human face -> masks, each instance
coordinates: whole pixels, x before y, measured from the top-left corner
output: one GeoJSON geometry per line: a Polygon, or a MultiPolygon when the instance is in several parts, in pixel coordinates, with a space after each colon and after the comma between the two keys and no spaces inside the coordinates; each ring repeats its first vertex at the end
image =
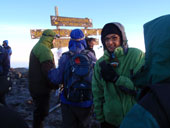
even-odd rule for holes
{"type": "Polygon", "coordinates": [[[113,52],[115,49],[116,48],[120,46],[120,36],[117,34],[108,34],[104,39],[105,44],[107,49],[109,52],[113,52]]]}
{"type": "Polygon", "coordinates": [[[6,47],[7,45],[6,41],[5,43],[4,41],[3,46],[6,47]]]}
{"type": "Polygon", "coordinates": [[[56,39],[57,38],[54,38],[52,43],[54,48],[55,45],[56,39]]]}
{"type": "Polygon", "coordinates": [[[95,46],[96,41],[90,41],[89,43],[88,41],[89,48],[93,49],[94,44],[95,46]]]}

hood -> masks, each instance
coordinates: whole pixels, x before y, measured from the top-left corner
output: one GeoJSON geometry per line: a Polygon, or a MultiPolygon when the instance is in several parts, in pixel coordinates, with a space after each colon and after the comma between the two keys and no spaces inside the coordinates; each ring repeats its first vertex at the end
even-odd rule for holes
{"type": "Polygon", "coordinates": [[[71,31],[73,32],[70,33],[70,37],[71,37],[69,42],[69,46],[68,46],[70,51],[78,53],[83,50],[87,48],[86,42],[85,39],[83,32],[79,29],[75,29],[71,31]]]}
{"type": "Polygon", "coordinates": [[[115,29],[118,29],[116,30],[116,34],[118,34],[120,36],[121,40],[121,46],[124,50],[125,53],[127,53],[128,48],[127,39],[123,25],[117,22],[113,22],[109,23],[105,25],[104,26],[101,33],[101,40],[104,47],[104,50],[107,50],[105,45],[104,38],[109,34],[115,33],[115,29]]]}
{"type": "Polygon", "coordinates": [[[170,39],[170,15],[166,15],[157,18],[151,21],[144,24],[144,31],[145,47],[146,51],[145,56],[145,64],[142,73],[141,72],[137,78],[136,78],[138,83],[153,84],[164,82],[170,82],[170,39]]]}
{"type": "Polygon", "coordinates": [[[40,38],[39,42],[37,43],[42,43],[43,44],[47,47],[51,49],[53,48],[53,43],[52,43],[54,39],[55,37],[56,39],[56,33],[53,31],[49,29],[48,29],[43,32],[41,37],[40,38]]]}
{"type": "Polygon", "coordinates": [[[4,40],[3,42],[3,46],[6,47],[8,47],[8,40],[4,40]],[[4,44],[5,42],[6,46],[4,44]]]}

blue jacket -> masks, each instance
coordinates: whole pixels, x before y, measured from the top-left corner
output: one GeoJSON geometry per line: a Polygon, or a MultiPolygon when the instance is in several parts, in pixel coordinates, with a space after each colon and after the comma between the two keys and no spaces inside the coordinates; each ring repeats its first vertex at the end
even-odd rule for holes
{"type": "MultiPolygon", "coordinates": [[[[68,63],[69,58],[68,54],[63,54],[59,60],[58,68],[53,69],[49,71],[48,76],[48,77],[52,83],[57,84],[64,84],[64,72],[67,61],[68,63]]],[[[86,49],[87,46],[86,45],[84,41],[76,42],[72,40],[69,43],[69,51],[76,53],[80,53],[81,51],[86,49]]],[[[68,101],[65,97],[63,91],[60,96],[61,102],[65,104],[69,104],[73,106],[82,107],[89,107],[91,106],[93,102],[91,101],[85,101],[80,103],[76,103],[68,101]]],[[[96,58],[92,52],[90,52],[88,53],[91,58],[92,58],[94,64],[96,62],[96,58]]]]}
{"type": "Polygon", "coordinates": [[[8,44],[8,40],[4,40],[3,43],[3,47],[7,53],[9,60],[9,65],[10,63],[10,59],[12,54],[12,50],[10,46],[8,44]],[[6,44],[6,45],[5,46],[5,44],[6,44]]]}

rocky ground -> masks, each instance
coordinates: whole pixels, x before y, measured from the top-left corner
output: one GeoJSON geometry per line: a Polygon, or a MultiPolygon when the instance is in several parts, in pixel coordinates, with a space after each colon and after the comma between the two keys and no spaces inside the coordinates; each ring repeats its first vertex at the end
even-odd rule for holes
{"type": "MultiPolygon", "coordinates": [[[[16,68],[10,70],[10,75],[12,78],[12,84],[13,82],[12,90],[8,93],[6,97],[6,101],[9,107],[16,111],[20,113],[21,117],[22,116],[29,126],[31,128],[32,122],[32,116],[33,106],[32,99],[29,93],[28,88],[28,69],[24,68],[16,68]]],[[[62,117],[61,114],[61,108],[59,107],[50,112],[48,116],[44,122],[44,128],[61,128],[62,117]]],[[[51,94],[50,108],[52,108],[57,105],[58,98],[56,95],[55,91],[54,90],[51,94]]],[[[96,122],[92,116],[91,119],[91,128],[98,128],[96,122]]]]}

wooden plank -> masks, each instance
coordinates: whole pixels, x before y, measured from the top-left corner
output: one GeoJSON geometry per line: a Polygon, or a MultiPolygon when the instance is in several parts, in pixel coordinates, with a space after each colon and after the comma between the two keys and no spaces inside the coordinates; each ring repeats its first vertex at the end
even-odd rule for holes
{"type": "Polygon", "coordinates": [[[68,47],[68,44],[70,39],[68,38],[64,38],[66,39],[59,38],[58,40],[57,38],[54,44],[54,46],[55,48],[68,47]]]}
{"type": "MultiPolygon", "coordinates": [[[[81,29],[83,32],[85,36],[92,36],[101,35],[101,29],[81,29]]],[[[70,33],[72,30],[70,29],[53,29],[53,31],[57,34],[61,36],[59,37],[69,37],[70,33]]],[[[32,29],[31,31],[30,29],[31,37],[32,39],[36,39],[40,37],[42,34],[42,32],[46,29],[32,29]]]]}
{"type": "Polygon", "coordinates": [[[92,20],[87,18],[78,18],[68,17],[54,16],[50,16],[51,20],[51,25],[54,26],[70,26],[85,27],[92,27],[92,20]]]}
{"type": "MultiPolygon", "coordinates": [[[[70,39],[71,38],[60,38],[56,39],[56,42],[54,44],[54,46],[55,48],[68,47],[68,46],[70,39]]],[[[96,40],[96,44],[94,45],[98,45],[99,44],[99,40],[97,38],[96,40]]]]}

